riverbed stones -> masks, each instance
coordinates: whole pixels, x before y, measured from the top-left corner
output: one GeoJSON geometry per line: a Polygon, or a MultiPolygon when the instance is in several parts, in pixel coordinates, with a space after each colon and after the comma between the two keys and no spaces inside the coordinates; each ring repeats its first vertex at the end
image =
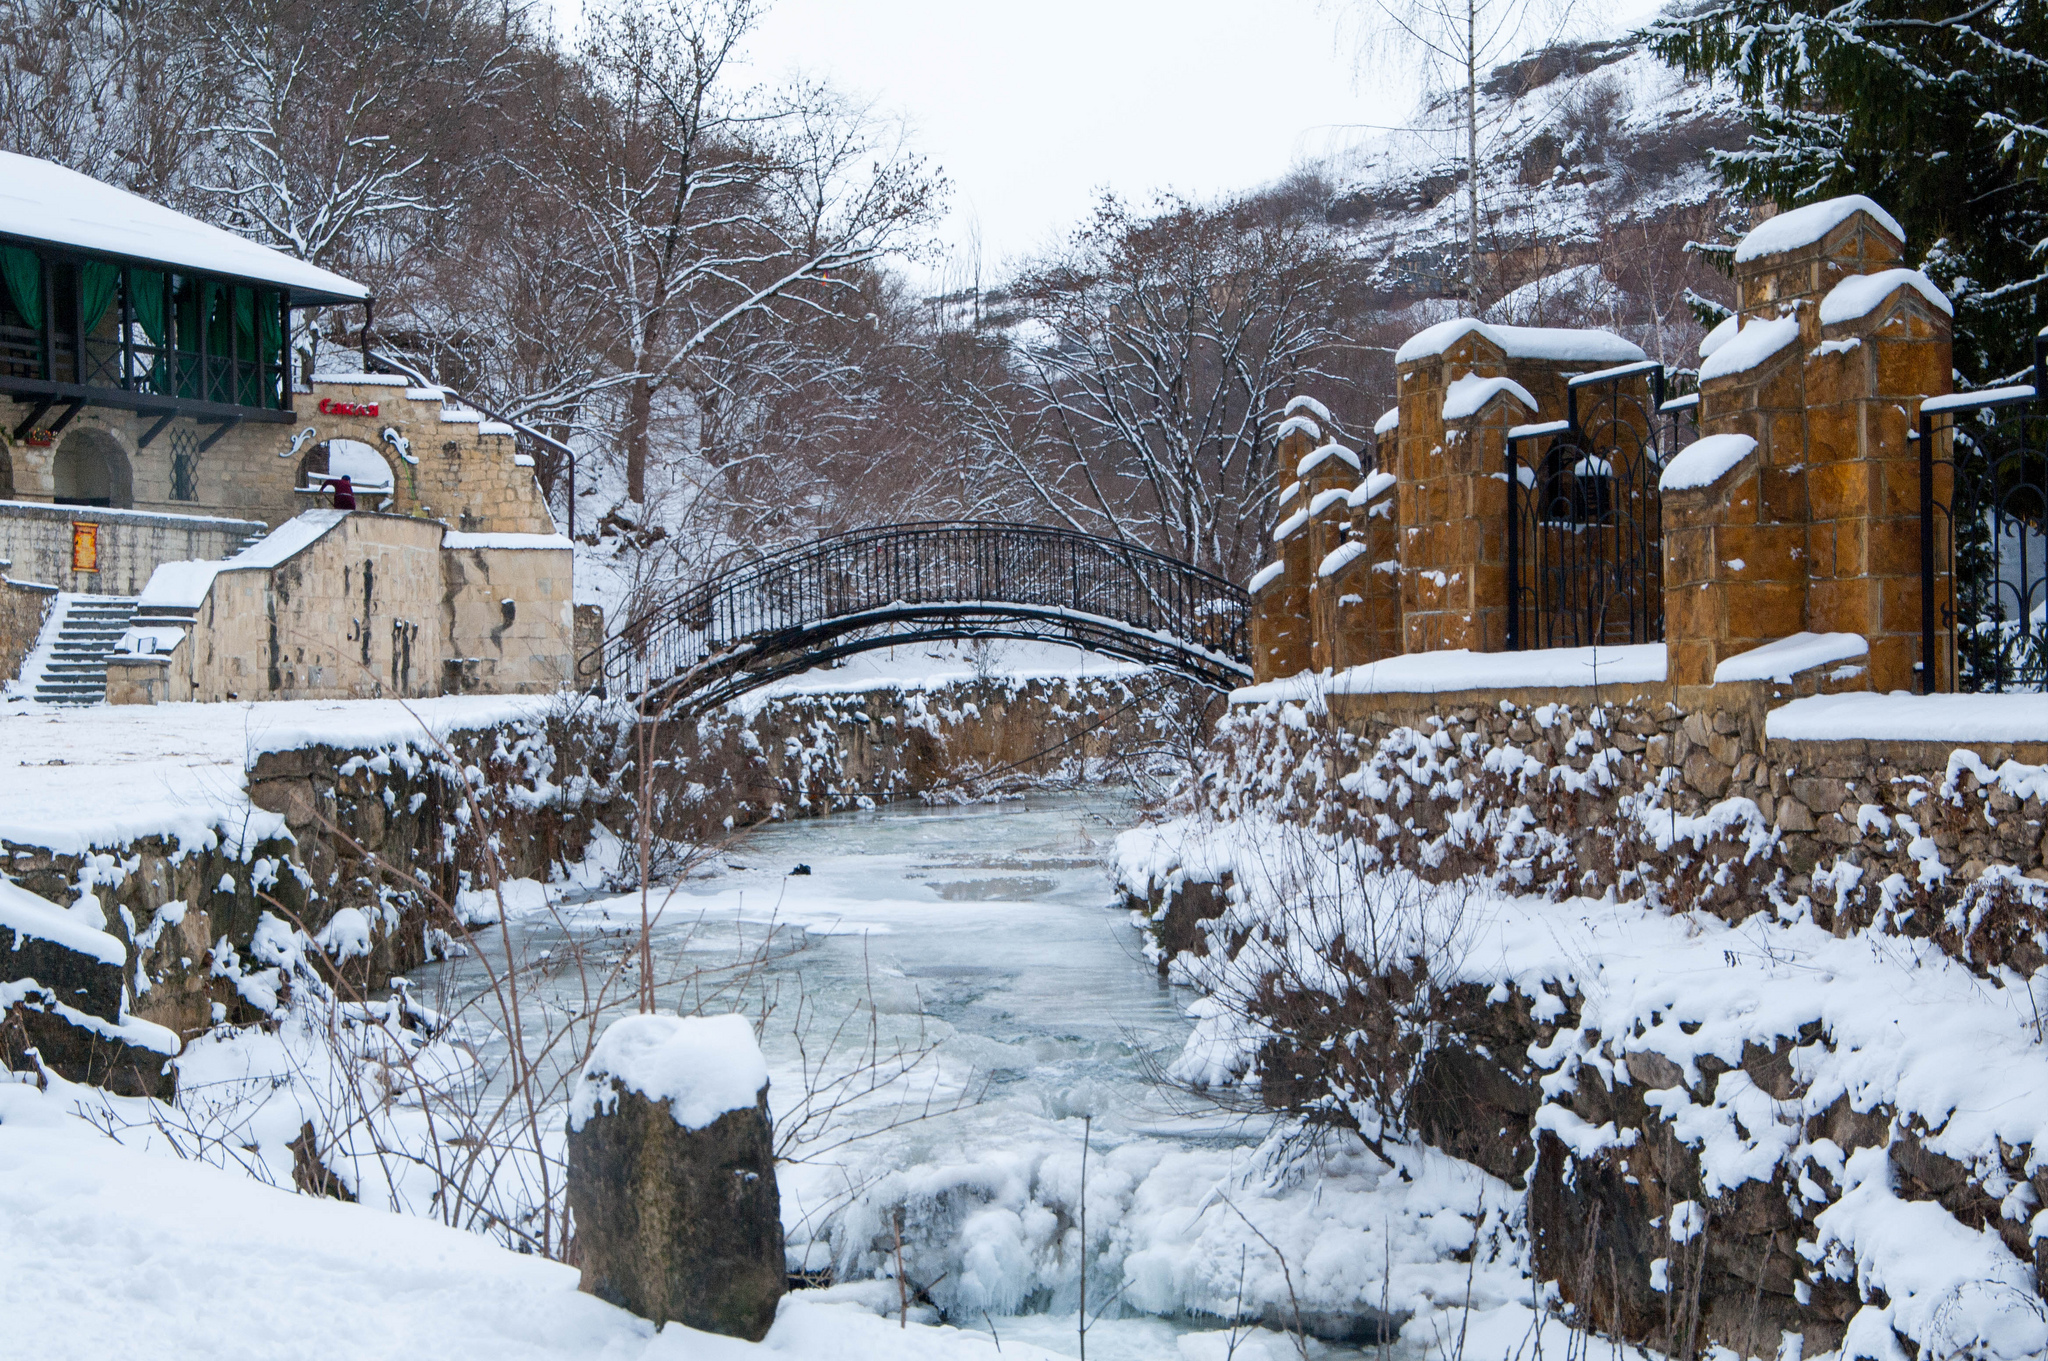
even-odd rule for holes
{"type": "Polygon", "coordinates": [[[697,1329],[757,1341],[770,1329],[786,1279],[765,1066],[749,1023],[742,1017],[695,1018],[638,1016],[615,1022],[600,1040],[579,1081],[569,1119],[567,1193],[581,1259],[581,1289],[657,1323],[675,1321],[697,1329]]]}

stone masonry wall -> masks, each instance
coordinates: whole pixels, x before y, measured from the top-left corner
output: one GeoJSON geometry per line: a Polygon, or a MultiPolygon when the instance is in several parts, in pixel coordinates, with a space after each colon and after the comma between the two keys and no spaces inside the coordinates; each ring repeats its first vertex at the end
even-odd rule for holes
{"type": "Polygon", "coordinates": [[[42,505],[18,502],[0,502],[0,559],[11,563],[10,574],[18,579],[87,594],[138,596],[156,566],[169,561],[221,559],[239,550],[246,540],[267,530],[263,522],[213,517],[130,512],[89,507],[42,505]],[[73,571],[73,520],[97,524],[98,572],[73,571]]]}
{"type": "Polygon", "coordinates": [[[9,577],[0,577],[0,678],[10,678],[18,675],[24,659],[33,650],[57,595],[54,588],[20,582],[9,577]]]}

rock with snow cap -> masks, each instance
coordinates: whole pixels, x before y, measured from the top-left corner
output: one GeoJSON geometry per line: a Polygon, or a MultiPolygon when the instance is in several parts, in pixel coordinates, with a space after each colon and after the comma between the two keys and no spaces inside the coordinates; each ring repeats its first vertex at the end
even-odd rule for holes
{"type": "Polygon", "coordinates": [[[750,1022],[738,1015],[708,1018],[641,1015],[615,1021],[598,1041],[570,1100],[567,1191],[581,1253],[582,1289],[656,1323],[676,1321],[693,1328],[758,1341],[768,1332],[785,1286],[784,1249],[767,1101],[768,1073],[750,1022]]]}

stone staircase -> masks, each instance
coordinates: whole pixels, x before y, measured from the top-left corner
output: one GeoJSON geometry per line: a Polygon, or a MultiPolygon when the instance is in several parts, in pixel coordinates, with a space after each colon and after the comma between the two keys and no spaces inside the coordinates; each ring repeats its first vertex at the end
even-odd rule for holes
{"type": "Polygon", "coordinates": [[[60,600],[61,617],[53,621],[57,630],[53,644],[33,684],[35,699],[41,703],[75,706],[101,704],[106,698],[106,661],[132,620],[138,603],[134,598],[68,595],[60,600]]]}

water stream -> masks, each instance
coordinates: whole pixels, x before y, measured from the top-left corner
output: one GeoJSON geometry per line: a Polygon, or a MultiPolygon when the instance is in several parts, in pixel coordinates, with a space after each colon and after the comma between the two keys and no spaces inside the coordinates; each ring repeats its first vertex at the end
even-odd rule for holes
{"type": "MultiPolygon", "coordinates": [[[[1127,797],[1100,793],[961,807],[900,806],[776,825],[749,834],[675,884],[654,931],[664,1007],[691,1006],[697,992],[729,981],[723,967],[767,944],[766,961],[706,1009],[761,1011],[778,1128],[803,1117],[806,1070],[845,1073],[868,1047],[918,1057],[909,1072],[852,1102],[818,1127],[779,1176],[793,1257],[845,1279],[894,1275],[895,1214],[902,1213],[905,1277],[927,1287],[949,1322],[1078,1353],[1080,1176],[1086,1137],[1090,1187],[1090,1357],[1223,1357],[1231,1341],[1212,1312],[1243,1296],[1246,1250],[1214,1192],[1253,1164],[1265,1124],[1192,1102],[1151,1079],[1188,1033],[1187,994],[1163,984],[1104,870],[1109,841],[1136,817],[1127,797]],[[677,982],[677,971],[695,965],[711,974],[677,982]],[[849,1020],[829,1058],[824,1042],[849,1020]]],[[[641,910],[637,897],[592,897],[565,910],[567,929],[626,953],[641,910]]],[[[556,947],[565,928],[551,915],[528,910],[514,916],[515,949],[556,947]]],[[[1278,1337],[1270,1332],[1238,1340],[1237,1358],[1259,1358],[1278,1337]]],[[[878,1306],[897,1298],[893,1281],[867,1285],[878,1306]]],[[[1356,1354],[1311,1343],[1316,1355],[1356,1354]]]]}

